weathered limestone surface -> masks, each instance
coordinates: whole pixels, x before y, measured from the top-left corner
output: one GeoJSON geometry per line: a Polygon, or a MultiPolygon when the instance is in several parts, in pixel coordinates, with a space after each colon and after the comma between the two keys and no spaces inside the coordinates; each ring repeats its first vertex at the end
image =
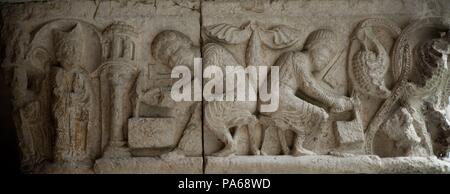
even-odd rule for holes
{"type": "MultiPolygon", "coordinates": [[[[396,173],[450,173],[450,163],[444,159],[450,155],[450,117],[447,112],[450,93],[450,0],[315,0],[120,0],[88,0],[66,1],[7,0],[0,3],[1,23],[1,67],[12,94],[13,114],[21,151],[21,169],[28,173],[396,173]],[[228,68],[249,68],[274,67],[268,72],[259,71],[258,81],[271,82],[270,91],[280,92],[270,100],[259,98],[264,95],[256,81],[244,86],[210,87],[215,79],[204,75],[208,67],[228,68]],[[180,101],[171,92],[185,80],[212,90],[219,97],[244,88],[258,96],[256,100],[238,101],[236,93],[231,96],[234,101],[211,101],[207,99],[180,101]],[[173,70],[181,68],[192,73],[178,78],[171,77],[173,70]],[[262,107],[276,101],[276,110],[264,111],[262,107]],[[201,57],[201,68],[194,63],[201,57]]],[[[244,73],[244,79],[255,81],[252,76],[244,73]]],[[[194,85],[191,89],[194,97],[199,94],[194,85]]]]}

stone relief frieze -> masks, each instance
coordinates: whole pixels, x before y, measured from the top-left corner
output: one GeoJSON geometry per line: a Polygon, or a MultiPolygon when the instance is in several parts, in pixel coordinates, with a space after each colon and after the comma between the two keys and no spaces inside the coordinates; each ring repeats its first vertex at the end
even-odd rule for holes
{"type": "MultiPolygon", "coordinates": [[[[100,4],[94,18],[70,10],[91,5],[81,2],[72,3],[65,16],[54,10],[45,15],[20,11],[22,7],[47,7],[42,3],[14,5],[2,7],[2,70],[12,94],[13,117],[19,142],[22,170],[31,173],[228,173],[341,172],[372,173],[395,172],[450,172],[450,163],[443,158],[449,157],[450,125],[447,109],[450,92],[449,58],[450,52],[450,19],[446,10],[419,17],[416,11],[396,13],[407,8],[395,1],[386,4],[391,6],[367,14],[357,9],[342,13],[337,11],[350,9],[347,3],[298,1],[219,1],[189,1],[186,8],[165,0],[151,5],[138,3],[123,5],[111,1],[110,9],[100,4]],[[216,91],[216,96],[224,96],[226,92],[240,90],[241,85],[227,86],[223,92],[211,84],[217,78],[205,73],[207,67],[217,67],[224,72],[227,67],[275,67],[270,71],[262,73],[257,79],[248,74],[244,75],[249,84],[244,87],[259,96],[260,81],[279,83],[278,108],[270,112],[261,111],[260,105],[268,102],[259,99],[239,101],[236,93],[231,102],[207,99],[181,101],[173,98],[173,90],[182,79],[198,84],[202,89],[216,91]],[[189,77],[175,77],[173,71],[176,67],[191,71],[189,77]],[[315,17],[307,11],[315,8],[322,8],[315,17]],[[217,9],[221,5],[228,9],[217,9]],[[27,13],[36,17],[26,17],[27,13]]],[[[379,6],[376,2],[364,2],[362,7],[379,6]]],[[[199,94],[195,87],[189,87],[194,96],[199,94]]],[[[52,2],[61,6],[65,2],[52,2]]]]}

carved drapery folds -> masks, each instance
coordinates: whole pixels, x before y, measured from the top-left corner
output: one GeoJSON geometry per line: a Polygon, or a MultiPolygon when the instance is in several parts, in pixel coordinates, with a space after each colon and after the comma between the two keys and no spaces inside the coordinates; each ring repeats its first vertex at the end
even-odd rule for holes
{"type": "Polygon", "coordinates": [[[52,144],[54,131],[51,124],[49,108],[50,108],[50,102],[46,100],[50,97],[49,86],[49,69],[50,57],[47,51],[42,48],[35,48],[28,52],[30,36],[16,30],[16,36],[10,40],[10,44],[16,45],[13,49],[6,52],[14,53],[13,57],[7,57],[2,64],[9,79],[12,93],[13,115],[19,141],[19,147],[21,150],[21,166],[24,171],[32,171],[39,168],[47,161],[52,160],[52,144]]]}
{"type": "MultiPolygon", "coordinates": [[[[266,165],[282,171],[298,165],[294,172],[317,168],[326,172],[340,172],[319,165],[327,162],[340,165],[346,161],[367,162],[379,169],[402,162],[419,157],[425,158],[444,157],[449,154],[450,123],[446,111],[450,90],[449,56],[450,52],[450,18],[434,16],[412,21],[406,17],[399,19],[352,12],[352,17],[320,18],[304,19],[312,16],[293,13],[298,21],[284,15],[282,11],[269,20],[263,19],[264,14],[290,8],[280,1],[271,2],[272,8],[265,3],[233,3],[231,18],[220,17],[206,9],[214,5],[214,1],[205,1],[201,13],[197,10],[198,4],[192,3],[192,8],[176,8],[177,12],[162,6],[170,14],[162,16],[152,8],[151,17],[136,17],[117,11],[118,20],[99,15],[100,19],[38,19],[31,22],[6,22],[2,29],[4,48],[3,72],[11,89],[14,121],[19,141],[22,169],[28,172],[67,172],[71,173],[148,172],[237,172],[250,164],[249,173],[266,165]],[[197,84],[206,91],[212,78],[202,78],[206,67],[217,66],[224,72],[227,66],[240,67],[279,67],[279,79],[273,77],[271,70],[259,75],[258,81],[279,81],[278,109],[272,112],[261,112],[260,91],[254,90],[257,101],[210,101],[203,98],[196,101],[175,101],[171,95],[171,90],[181,78],[171,78],[172,69],[180,66],[190,70],[193,96],[204,94],[196,90],[197,84]],[[202,58],[202,66],[194,65],[198,58],[202,58]],[[234,16],[235,12],[246,16],[234,16]]],[[[260,82],[250,82],[248,88],[257,89],[260,82]]],[[[236,91],[239,85],[225,88],[236,91]]],[[[246,74],[246,80],[257,81],[246,74]]],[[[168,3],[156,1],[155,5],[168,3]]],[[[296,1],[286,3],[296,5],[296,1]]]]}
{"type": "Polygon", "coordinates": [[[17,113],[15,120],[21,136],[22,164],[32,171],[39,169],[39,165],[51,162],[62,168],[73,166],[83,166],[89,168],[100,154],[97,137],[100,133],[99,81],[90,74],[98,67],[100,60],[100,37],[95,28],[89,24],[76,20],[57,20],[49,22],[37,29],[35,33],[17,38],[27,43],[21,49],[25,51],[23,55],[18,57],[11,67],[4,66],[7,71],[12,70],[12,89],[14,96],[14,106],[17,113]]]}

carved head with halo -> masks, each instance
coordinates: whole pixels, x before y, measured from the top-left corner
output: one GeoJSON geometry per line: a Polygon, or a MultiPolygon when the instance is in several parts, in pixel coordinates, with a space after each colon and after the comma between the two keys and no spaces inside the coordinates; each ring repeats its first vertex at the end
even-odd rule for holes
{"type": "Polygon", "coordinates": [[[80,24],[76,23],[74,27],[67,32],[58,30],[53,31],[54,35],[55,55],[57,62],[59,62],[62,67],[66,68],[70,68],[74,66],[81,66],[83,62],[82,62],[84,55],[84,48],[85,44],[84,43],[83,30],[80,24]]]}

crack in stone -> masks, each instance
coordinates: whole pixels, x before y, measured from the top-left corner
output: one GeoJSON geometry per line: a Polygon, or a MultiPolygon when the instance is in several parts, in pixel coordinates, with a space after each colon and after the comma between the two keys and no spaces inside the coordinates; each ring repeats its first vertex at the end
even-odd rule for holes
{"type": "Polygon", "coordinates": [[[94,0],[95,5],[96,3],[96,8],[93,15],[93,19],[95,20],[97,14],[99,9],[99,7],[102,1],[100,0],[94,0]]]}

